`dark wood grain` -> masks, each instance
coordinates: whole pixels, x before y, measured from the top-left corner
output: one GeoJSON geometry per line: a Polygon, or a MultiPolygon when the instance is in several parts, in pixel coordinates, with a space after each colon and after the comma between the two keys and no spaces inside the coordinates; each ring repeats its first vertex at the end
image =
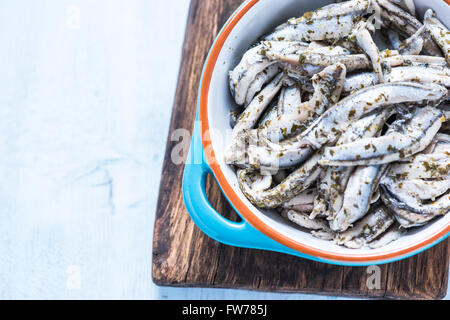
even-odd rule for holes
{"type": "MultiPolygon", "coordinates": [[[[245,249],[226,246],[207,237],[194,225],[184,206],[181,189],[183,166],[171,162],[171,152],[178,140],[172,141],[172,132],[176,129],[182,128],[192,131],[196,109],[197,90],[203,65],[210,47],[219,29],[241,2],[240,0],[192,0],[189,12],[178,82],[162,174],[154,231],[152,274],[153,280],[157,285],[234,288],[283,292],[303,292],[332,295],[356,296],[399,299],[439,299],[446,295],[448,276],[449,242],[445,241],[425,252],[405,260],[378,267],[381,273],[380,286],[371,290],[366,283],[372,271],[365,267],[343,267],[314,262],[283,254],[266,251],[245,249]]],[[[208,196],[213,206],[227,218],[238,219],[236,215],[220,191],[213,179],[209,179],[207,185],[208,196]]]]}

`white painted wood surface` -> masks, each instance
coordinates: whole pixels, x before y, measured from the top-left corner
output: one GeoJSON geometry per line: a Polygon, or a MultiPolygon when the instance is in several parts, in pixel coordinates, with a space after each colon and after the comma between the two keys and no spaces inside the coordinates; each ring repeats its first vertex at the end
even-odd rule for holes
{"type": "Polygon", "coordinates": [[[178,70],[189,0],[0,0],[0,153],[0,299],[276,299],[334,299],[330,297],[309,295],[264,293],[235,290],[156,287],[151,280],[152,233],[160,175],[178,70]]]}

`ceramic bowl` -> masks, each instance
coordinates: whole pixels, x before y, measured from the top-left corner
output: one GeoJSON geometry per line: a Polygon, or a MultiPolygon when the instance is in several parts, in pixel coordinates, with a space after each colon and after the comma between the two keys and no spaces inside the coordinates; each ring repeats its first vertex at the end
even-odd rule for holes
{"type": "MultiPolygon", "coordinates": [[[[333,2],[325,0],[248,0],[243,3],[230,18],[219,34],[211,49],[205,64],[199,90],[198,113],[188,162],[185,167],[183,186],[183,192],[186,206],[195,223],[207,234],[217,240],[230,245],[279,251],[311,259],[330,263],[348,265],[366,265],[384,263],[402,259],[424,250],[441,241],[450,234],[450,214],[409,233],[398,240],[378,249],[350,249],[316,238],[282,218],[276,211],[262,210],[250,203],[240,190],[235,172],[224,161],[224,151],[231,134],[231,128],[229,122],[229,111],[234,102],[229,92],[227,72],[236,66],[243,54],[253,42],[263,35],[293,16],[300,16],[304,13],[333,2]],[[213,175],[227,199],[242,218],[241,222],[236,223],[225,219],[211,207],[206,197],[205,184],[207,174],[213,175]]],[[[450,7],[444,0],[415,0],[420,20],[427,8],[431,7],[444,24],[450,27],[450,7]]]]}

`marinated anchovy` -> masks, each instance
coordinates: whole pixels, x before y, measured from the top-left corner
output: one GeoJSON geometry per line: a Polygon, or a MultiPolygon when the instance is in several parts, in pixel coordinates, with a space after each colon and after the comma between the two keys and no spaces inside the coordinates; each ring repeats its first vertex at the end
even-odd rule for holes
{"type": "MultiPolygon", "coordinates": [[[[397,29],[402,32],[409,36],[411,36],[417,32],[417,30],[421,28],[424,25],[412,15],[406,11],[392,3],[387,0],[376,0],[381,7],[381,16],[383,20],[392,25],[397,29]]],[[[441,54],[438,46],[434,42],[429,33],[427,31],[423,33],[424,41],[424,48],[428,54],[435,56],[440,56],[441,54]]]]}
{"type": "Polygon", "coordinates": [[[414,2],[414,0],[389,0],[407,11],[413,16],[417,15],[416,14],[416,10],[414,2]]]}
{"type": "Polygon", "coordinates": [[[302,103],[301,100],[301,90],[299,86],[293,86],[291,87],[287,87],[282,90],[278,104],[277,115],[269,120],[265,122],[264,126],[260,128],[261,132],[268,132],[267,134],[273,139],[277,141],[281,140],[286,135],[291,135],[293,130],[295,132],[297,125],[293,123],[294,121],[301,123],[300,115],[302,111],[301,108],[302,103]]]}
{"type": "Polygon", "coordinates": [[[319,47],[315,46],[309,46],[307,51],[306,52],[322,54],[327,55],[348,55],[352,53],[347,49],[343,47],[336,45],[338,46],[323,46],[319,47]]]}
{"type": "Polygon", "coordinates": [[[427,179],[444,178],[450,174],[450,160],[448,150],[443,152],[438,152],[426,155],[421,154],[414,156],[412,162],[396,163],[391,164],[386,175],[394,179],[427,179]]]}
{"type": "Polygon", "coordinates": [[[239,139],[245,131],[254,127],[258,119],[270,103],[273,98],[281,88],[283,75],[281,73],[265,87],[251,102],[240,116],[236,124],[233,129],[232,136],[232,140],[226,152],[226,162],[230,164],[237,164],[245,162],[245,144],[239,139]]]}
{"type": "MultiPolygon", "coordinates": [[[[357,120],[363,116],[380,107],[401,103],[406,103],[418,105],[428,104],[430,105],[439,104],[447,94],[447,90],[439,85],[422,84],[402,82],[383,84],[360,90],[338,102],[310,125],[308,129],[296,136],[276,144],[260,138],[259,143],[267,147],[262,148],[257,145],[253,150],[251,145],[249,151],[256,159],[249,159],[252,164],[258,163],[258,158],[260,166],[277,167],[286,167],[296,164],[301,163],[311,155],[314,149],[318,149],[325,144],[334,143],[342,132],[345,131],[352,121],[357,120]]],[[[322,164],[328,164],[323,161],[322,164]]],[[[378,131],[379,128],[374,128],[378,131]]]]}
{"type": "Polygon", "coordinates": [[[297,68],[292,68],[292,70],[303,75],[307,75],[311,76],[320,71],[324,68],[339,63],[345,65],[347,71],[361,70],[371,68],[372,64],[365,54],[329,54],[307,51],[288,54],[280,54],[274,51],[270,51],[270,56],[273,57],[274,61],[279,61],[297,66],[297,68]]]}
{"type": "Polygon", "coordinates": [[[279,114],[288,114],[296,112],[298,112],[298,108],[299,106],[302,102],[302,93],[301,89],[298,85],[294,85],[289,87],[285,87],[280,95],[279,106],[279,114]]]}
{"type": "Polygon", "coordinates": [[[293,210],[288,210],[283,214],[287,216],[286,217],[286,218],[300,226],[307,229],[314,230],[327,230],[329,229],[326,220],[322,219],[311,219],[307,214],[293,210]]]}
{"type": "MultiPolygon", "coordinates": [[[[364,54],[342,54],[335,51],[324,51],[327,53],[303,50],[287,53],[283,51],[279,51],[275,48],[268,48],[265,54],[271,59],[278,62],[286,69],[301,81],[306,81],[311,76],[329,66],[338,63],[344,64],[348,72],[373,68],[373,62],[364,54]]],[[[444,57],[429,56],[409,54],[400,55],[398,51],[386,50],[379,53],[379,58],[391,67],[414,65],[423,65],[437,67],[444,67],[448,65],[444,57]]],[[[376,51],[372,55],[376,64],[378,61],[376,51]]]]}
{"type": "Polygon", "coordinates": [[[309,213],[312,211],[313,207],[313,203],[315,196],[315,190],[313,189],[307,189],[295,197],[288,201],[282,204],[282,209],[294,210],[298,212],[309,213]]]}
{"type": "Polygon", "coordinates": [[[343,37],[351,32],[355,25],[367,12],[370,2],[369,0],[353,0],[342,3],[329,5],[314,11],[304,13],[302,17],[298,18],[293,18],[276,28],[274,32],[267,36],[265,40],[308,41],[315,41],[331,39],[338,39],[343,37]]]}
{"type": "Polygon", "coordinates": [[[242,191],[253,204],[261,208],[275,208],[295,197],[314,183],[320,173],[321,169],[317,162],[321,157],[320,153],[316,153],[298,169],[291,173],[288,177],[275,187],[264,190],[255,190],[251,188],[251,177],[257,173],[250,168],[238,170],[238,177],[239,185],[242,191]]]}
{"type": "Polygon", "coordinates": [[[395,194],[391,192],[388,186],[384,184],[379,185],[383,191],[381,195],[381,198],[388,208],[392,210],[398,222],[405,228],[420,226],[439,216],[442,216],[448,213],[450,209],[450,193],[448,192],[434,201],[425,202],[413,197],[409,197],[407,193],[395,194]]]}
{"type": "Polygon", "coordinates": [[[342,206],[343,198],[343,193],[354,168],[350,167],[330,167],[325,169],[322,173],[323,177],[318,180],[317,194],[314,200],[313,207],[310,217],[314,218],[318,216],[325,216],[329,218],[333,217],[342,206]]]}
{"type": "Polygon", "coordinates": [[[441,125],[442,112],[438,109],[431,107],[426,107],[417,110],[411,120],[409,120],[403,129],[395,127],[394,129],[388,131],[386,135],[376,138],[368,138],[336,147],[329,147],[325,149],[323,159],[319,162],[323,165],[352,165],[371,165],[388,163],[396,161],[424,150],[431,142],[441,125]]]}
{"type": "MultiPolygon", "coordinates": [[[[447,90],[442,86],[431,84],[422,84],[406,82],[397,82],[393,83],[381,84],[360,90],[338,102],[318,119],[304,132],[298,138],[299,144],[309,145],[317,149],[326,144],[334,142],[342,131],[346,129],[352,121],[357,120],[366,114],[378,108],[394,104],[435,105],[439,104],[447,96],[447,90]]],[[[328,150],[327,157],[332,156],[328,150]]]]}
{"type": "Polygon", "coordinates": [[[345,81],[343,91],[346,92],[352,92],[358,90],[378,84],[378,80],[377,75],[373,72],[362,72],[358,73],[355,73],[348,76],[345,81]]]}
{"type": "MultiPolygon", "coordinates": [[[[385,75],[385,82],[399,82],[412,81],[422,83],[434,83],[442,85],[450,89],[450,69],[445,67],[414,66],[402,66],[393,68],[387,73],[385,75]]],[[[378,83],[376,74],[372,72],[363,72],[350,75],[346,79],[343,90],[345,92],[350,92],[374,85],[378,83]]]]}
{"type": "Polygon", "coordinates": [[[251,165],[256,168],[289,168],[300,165],[310,157],[311,157],[314,152],[314,148],[307,146],[296,146],[298,143],[291,142],[293,138],[287,139],[279,143],[273,142],[264,135],[258,135],[258,130],[249,132],[249,140],[256,141],[248,146],[248,160],[251,165]]]}
{"type": "Polygon", "coordinates": [[[342,207],[333,218],[330,222],[331,228],[336,231],[345,231],[351,224],[364,216],[369,208],[374,188],[374,183],[378,174],[380,166],[363,166],[357,167],[351,176],[346,187],[342,207]]]}
{"type": "Polygon", "coordinates": [[[436,68],[432,67],[420,66],[410,66],[406,67],[400,67],[392,68],[388,75],[386,77],[386,81],[388,82],[411,81],[423,83],[433,83],[442,85],[446,87],[450,87],[450,69],[446,67],[436,68]]]}
{"type": "Polygon", "coordinates": [[[265,126],[263,134],[267,135],[270,140],[277,142],[283,140],[296,133],[300,130],[304,130],[312,121],[320,115],[331,105],[335,103],[339,100],[345,79],[346,72],[344,65],[338,64],[326,68],[321,72],[313,76],[312,80],[314,89],[314,96],[308,101],[301,104],[301,90],[297,87],[287,92],[293,94],[288,102],[288,95],[283,94],[282,97],[286,96],[284,103],[279,105],[279,116],[265,126]]]}
{"type": "Polygon", "coordinates": [[[390,190],[395,193],[401,193],[406,191],[409,196],[414,197],[421,200],[429,200],[433,201],[442,195],[447,192],[450,187],[450,179],[445,178],[441,180],[436,179],[432,180],[417,179],[407,180],[394,180],[392,178],[389,182],[391,183],[390,190]]]}
{"type": "MultiPolygon", "coordinates": [[[[274,119],[278,116],[278,104],[280,101],[273,100],[271,104],[267,107],[265,111],[258,121],[256,126],[259,128],[263,128],[274,119]]],[[[237,119],[236,122],[237,124],[237,119]]]]}
{"type": "Polygon", "coordinates": [[[406,229],[400,228],[400,226],[397,222],[393,222],[395,223],[384,233],[376,239],[369,243],[368,245],[371,249],[375,249],[380,248],[387,245],[392,242],[399,239],[400,237],[406,233],[406,229]]]}
{"type": "Polygon", "coordinates": [[[445,58],[436,56],[418,55],[408,55],[392,54],[384,59],[391,67],[404,66],[416,66],[435,67],[437,68],[442,67],[446,67],[447,65],[445,58]]]}
{"type": "Polygon", "coordinates": [[[268,67],[259,73],[255,78],[249,87],[247,91],[247,94],[245,100],[245,105],[249,105],[257,93],[261,90],[264,85],[271,80],[278,74],[281,72],[281,67],[277,64],[273,64],[268,67]]]}
{"type": "Polygon", "coordinates": [[[338,233],[335,237],[335,242],[350,248],[361,248],[368,244],[379,236],[395,223],[395,220],[391,213],[382,205],[377,205],[370,210],[364,218],[359,221],[351,228],[344,232],[338,233]]]}
{"type": "Polygon", "coordinates": [[[330,40],[328,42],[330,45],[335,46],[339,46],[345,48],[350,54],[354,54],[363,53],[363,52],[359,46],[355,43],[354,39],[350,38],[350,34],[340,39],[330,40]]]}
{"type": "Polygon", "coordinates": [[[448,64],[450,65],[450,33],[449,29],[444,26],[436,17],[434,12],[430,9],[428,9],[425,14],[424,18],[426,30],[430,33],[432,37],[435,41],[441,48],[446,58],[448,64]]]}
{"type": "Polygon", "coordinates": [[[263,54],[260,53],[264,45],[259,45],[252,48],[244,54],[241,61],[233,70],[229,72],[229,78],[230,90],[235,100],[238,105],[243,105],[247,97],[248,91],[252,83],[258,75],[276,62],[270,60],[263,54]]]}
{"type": "Polygon", "coordinates": [[[358,24],[353,32],[357,43],[360,47],[369,57],[371,61],[373,70],[377,76],[379,83],[383,83],[384,79],[382,67],[383,59],[377,46],[373,40],[371,35],[367,28],[367,22],[363,21],[358,24]]]}
{"type": "Polygon", "coordinates": [[[424,40],[422,35],[425,30],[425,26],[423,26],[417,30],[413,35],[400,44],[398,50],[401,55],[419,55],[423,48],[424,40]]]}

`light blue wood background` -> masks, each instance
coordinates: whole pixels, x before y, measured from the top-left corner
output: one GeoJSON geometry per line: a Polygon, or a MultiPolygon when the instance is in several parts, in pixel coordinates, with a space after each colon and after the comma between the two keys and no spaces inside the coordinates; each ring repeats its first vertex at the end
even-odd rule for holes
{"type": "Polygon", "coordinates": [[[235,290],[156,287],[151,280],[152,233],[160,175],[179,65],[189,0],[0,0],[0,222],[0,299],[293,299],[334,299],[330,297],[309,295],[264,293],[235,290]]]}

